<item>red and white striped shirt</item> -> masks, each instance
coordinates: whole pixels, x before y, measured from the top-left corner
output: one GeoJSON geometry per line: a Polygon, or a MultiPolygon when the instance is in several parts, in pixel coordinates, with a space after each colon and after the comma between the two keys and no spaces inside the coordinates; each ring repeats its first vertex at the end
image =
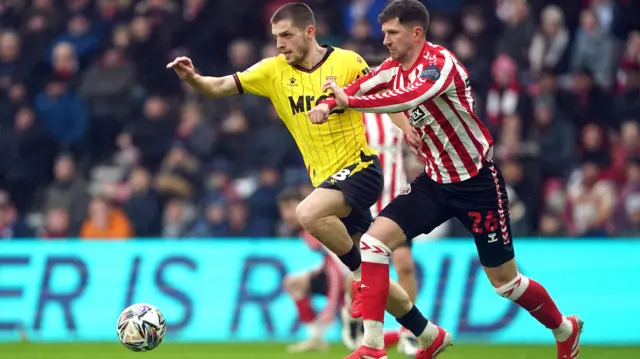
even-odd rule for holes
{"type": "Polygon", "coordinates": [[[406,185],[407,181],[404,165],[403,150],[403,139],[404,135],[401,129],[398,128],[387,114],[371,113],[363,113],[363,121],[365,126],[368,145],[377,150],[384,177],[385,186],[381,195],[376,204],[371,207],[371,212],[375,219],[382,209],[392,201],[400,190],[406,185]]]}
{"type": "MultiPolygon", "coordinates": [[[[485,161],[493,158],[493,140],[487,128],[475,114],[468,73],[461,63],[445,48],[426,42],[422,50],[422,55],[406,72],[402,68],[401,63],[390,58],[384,61],[381,65],[344,88],[349,98],[349,107],[362,112],[387,113],[404,111],[412,124],[424,140],[422,151],[426,159],[426,173],[435,181],[441,183],[452,183],[464,181],[476,175],[482,167],[485,161]]],[[[325,100],[331,109],[336,106],[335,99],[325,100]]]]}

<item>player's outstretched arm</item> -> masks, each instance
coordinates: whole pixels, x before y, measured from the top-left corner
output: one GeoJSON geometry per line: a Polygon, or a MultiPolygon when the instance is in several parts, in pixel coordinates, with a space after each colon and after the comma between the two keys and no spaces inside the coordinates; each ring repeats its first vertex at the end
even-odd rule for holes
{"type": "Polygon", "coordinates": [[[209,97],[218,98],[238,94],[239,92],[236,81],[232,75],[221,77],[216,77],[202,76],[196,73],[195,69],[191,60],[187,57],[179,57],[165,66],[169,69],[174,69],[179,78],[187,83],[198,92],[209,97]]]}
{"type": "Polygon", "coordinates": [[[431,66],[421,73],[418,80],[406,88],[397,89],[390,91],[364,96],[348,96],[346,105],[344,99],[340,99],[336,96],[336,105],[340,107],[351,108],[361,112],[385,113],[398,112],[410,110],[429,100],[439,96],[451,86],[453,78],[453,60],[449,57],[442,57],[438,64],[431,66]]]}

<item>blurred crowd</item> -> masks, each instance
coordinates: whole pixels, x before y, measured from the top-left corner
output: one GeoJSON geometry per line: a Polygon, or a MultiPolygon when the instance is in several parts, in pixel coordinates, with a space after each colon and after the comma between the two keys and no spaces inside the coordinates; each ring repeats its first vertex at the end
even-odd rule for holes
{"type": "MultiPolygon", "coordinates": [[[[164,66],[176,56],[189,55],[200,72],[209,75],[224,75],[244,70],[263,57],[278,55],[270,35],[269,16],[284,0],[0,0],[0,238],[32,238],[235,237],[296,236],[298,229],[278,213],[278,195],[284,190],[312,191],[297,147],[266,98],[238,96],[221,100],[206,99],[185,86],[164,66]]],[[[640,236],[640,2],[632,0],[424,0],[432,16],[427,40],[448,47],[470,71],[478,115],[489,127],[497,143],[495,152],[508,186],[513,232],[518,236],[640,236]]],[[[355,50],[374,66],[387,56],[376,17],[386,0],[308,0],[316,13],[318,42],[355,50]]],[[[469,236],[454,222],[447,231],[450,236],[469,236]]],[[[412,177],[420,170],[413,161],[409,167],[412,177]]]]}

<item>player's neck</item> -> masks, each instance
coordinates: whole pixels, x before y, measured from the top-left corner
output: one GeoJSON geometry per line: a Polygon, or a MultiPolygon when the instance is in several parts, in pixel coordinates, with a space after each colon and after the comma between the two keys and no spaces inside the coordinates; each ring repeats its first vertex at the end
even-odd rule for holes
{"type": "Polygon", "coordinates": [[[321,46],[316,43],[315,42],[311,49],[307,55],[297,66],[307,69],[311,69],[315,67],[323,58],[328,50],[327,48],[321,46]]]}
{"type": "Polygon", "coordinates": [[[405,61],[401,62],[401,66],[404,72],[412,68],[421,55],[423,50],[426,43],[426,41],[424,41],[417,46],[416,46],[411,54],[409,55],[405,61]]]}

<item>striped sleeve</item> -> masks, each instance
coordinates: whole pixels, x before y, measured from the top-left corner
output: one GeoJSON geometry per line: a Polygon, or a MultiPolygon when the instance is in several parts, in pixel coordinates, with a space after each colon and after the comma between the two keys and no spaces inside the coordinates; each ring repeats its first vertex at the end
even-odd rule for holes
{"type": "MultiPolygon", "coordinates": [[[[383,62],[380,66],[370,71],[366,74],[358,78],[347,86],[343,87],[344,92],[349,96],[365,96],[370,94],[374,94],[386,89],[391,89],[394,80],[397,73],[398,69],[394,67],[391,59],[389,58],[383,62]]],[[[323,101],[332,109],[336,107],[335,98],[331,97],[323,101]]]]}
{"type": "Polygon", "coordinates": [[[420,74],[418,79],[410,86],[406,88],[389,91],[383,93],[364,96],[349,96],[349,103],[348,107],[362,112],[385,113],[405,111],[414,108],[423,103],[436,97],[441,95],[451,85],[453,76],[453,60],[448,56],[440,56],[436,64],[428,67],[420,74]]]}

